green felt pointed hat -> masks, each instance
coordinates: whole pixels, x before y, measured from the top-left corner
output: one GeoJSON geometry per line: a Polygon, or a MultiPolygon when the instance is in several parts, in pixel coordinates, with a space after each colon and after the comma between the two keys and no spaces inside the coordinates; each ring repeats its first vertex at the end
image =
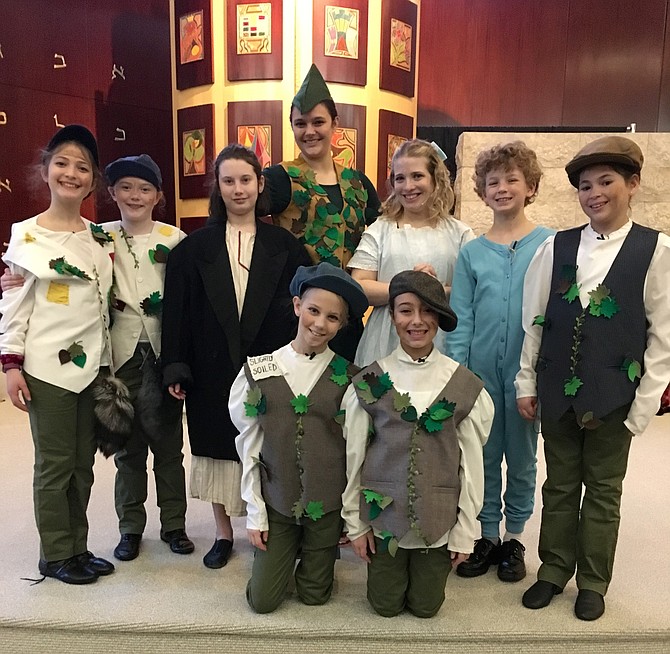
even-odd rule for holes
{"type": "Polygon", "coordinates": [[[307,113],[313,109],[316,105],[328,99],[332,99],[330,92],[320,72],[315,64],[312,64],[300,88],[292,101],[292,106],[296,106],[301,113],[307,113]]]}

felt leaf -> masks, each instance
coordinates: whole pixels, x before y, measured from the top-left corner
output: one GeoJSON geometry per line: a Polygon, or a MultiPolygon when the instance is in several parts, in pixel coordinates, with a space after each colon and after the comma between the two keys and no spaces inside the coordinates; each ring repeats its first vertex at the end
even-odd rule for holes
{"type": "Polygon", "coordinates": [[[309,404],[309,398],[303,394],[299,394],[299,395],[293,398],[290,402],[294,409],[294,412],[299,415],[307,413],[309,404]]]}
{"type": "Polygon", "coordinates": [[[140,307],[146,316],[158,316],[162,310],[163,302],[159,291],[155,291],[141,301],[140,307]]]}
{"type": "Polygon", "coordinates": [[[393,388],[393,383],[390,378],[389,374],[386,372],[380,377],[379,378],[379,384],[387,391],[393,388]]]}
{"type": "Polygon", "coordinates": [[[375,502],[374,502],[370,504],[368,517],[369,521],[373,521],[374,520],[380,515],[381,511],[381,507],[375,502]]]}
{"type": "Polygon", "coordinates": [[[627,368],[627,373],[628,377],[631,382],[635,382],[636,379],[641,377],[641,365],[638,361],[634,360],[630,362],[627,368]]]}
{"type": "Polygon", "coordinates": [[[409,393],[400,394],[396,389],[393,389],[393,405],[395,410],[401,412],[411,407],[411,398],[409,393]]]}
{"type": "Polygon", "coordinates": [[[334,419],[338,425],[344,425],[346,414],[346,410],[342,409],[335,414],[334,419]]]}
{"type": "Polygon", "coordinates": [[[536,315],[533,320],[532,325],[545,326],[545,316],[541,315],[536,315]]]}
{"type": "Polygon", "coordinates": [[[64,349],[61,349],[58,353],[58,357],[61,364],[62,365],[71,361],[71,357],[68,351],[64,349]]]}
{"type": "Polygon", "coordinates": [[[567,300],[570,304],[579,297],[580,286],[573,282],[569,287],[567,291],[563,294],[562,298],[567,300]]]}
{"type": "Polygon", "coordinates": [[[582,380],[577,377],[578,376],[574,376],[565,382],[564,389],[564,394],[567,396],[575,396],[578,390],[583,384],[582,380]]]}
{"type": "Polygon", "coordinates": [[[395,557],[398,550],[399,546],[398,540],[395,538],[391,538],[389,541],[388,546],[388,550],[389,554],[393,557],[395,557]]]}
{"type": "Polygon", "coordinates": [[[104,247],[108,243],[113,242],[113,238],[111,234],[106,231],[103,227],[92,222],[90,226],[92,236],[94,240],[104,247]]]}
{"type": "Polygon", "coordinates": [[[589,302],[589,312],[592,316],[599,317],[601,314],[601,307],[599,304],[595,303],[593,299],[592,298],[589,302]]]}
{"type": "Polygon", "coordinates": [[[615,315],[619,310],[619,305],[614,297],[608,296],[601,301],[600,306],[600,312],[602,316],[609,319],[615,315]]]}
{"type": "Polygon", "coordinates": [[[339,211],[337,207],[334,203],[330,202],[326,204],[326,207],[327,211],[330,216],[339,216],[339,211]]]}
{"type": "Polygon", "coordinates": [[[291,510],[292,516],[297,519],[300,519],[304,514],[304,507],[300,500],[298,500],[292,505],[291,510]]]}
{"type": "Polygon", "coordinates": [[[344,180],[350,180],[354,177],[354,173],[353,169],[349,168],[344,168],[341,174],[341,178],[344,180]]]}
{"type": "Polygon", "coordinates": [[[418,414],[414,406],[410,406],[402,412],[400,418],[408,422],[413,422],[417,420],[418,414]]]}
{"type": "Polygon", "coordinates": [[[262,392],[259,386],[248,390],[246,398],[246,402],[257,407],[262,397],[262,392]]]}
{"type": "Polygon", "coordinates": [[[383,510],[393,502],[393,498],[389,496],[382,496],[384,497],[380,500],[376,500],[377,503],[380,507],[383,510]]]}
{"type": "Polygon", "coordinates": [[[292,197],[294,204],[298,207],[302,207],[307,205],[310,201],[311,197],[308,191],[298,190],[294,191],[292,197]]]}
{"type": "Polygon", "coordinates": [[[312,185],[312,189],[314,193],[321,195],[327,195],[325,189],[320,185],[316,183],[312,185]]]}
{"type": "Polygon", "coordinates": [[[315,210],[317,215],[322,218],[326,218],[328,216],[328,212],[325,204],[319,204],[321,205],[317,205],[315,210]]]}
{"type": "Polygon", "coordinates": [[[341,356],[336,355],[329,364],[335,374],[339,375],[346,374],[349,364],[347,360],[341,356]]]}
{"type": "Polygon", "coordinates": [[[68,348],[68,352],[72,358],[83,355],[84,351],[81,340],[71,344],[68,348]]]}
{"type": "Polygon", "coordinates": [[[362,492],[364,496],[366,503],[377,502],[382,501],[384,496],[371,489],[362,489],[361,493],[362,492]]]}
{"type": "Polygon", "coordinates": [[[393,538],[393,534],[389,531],[388,530],[384,530],[379,533],[379,537],[383,540],[388,540],[392,538],[393,538]]]}
{"type": "Polygon", "coordinates": [[[367,404],[372,404],[376,402],[378,398],[375,398],[372,394],[369,385],[364,381],[360,381],[355,384],[359,392],[358,393],[359,397],[367,404]]]}
{"type": "Polygon", "coordinates": [[[345,386],[349,383],[349,379],[348,375],[344,374],[345,375],[338,375],[332,374],[329,379],[341,387],[345,386]]]}
{"type": "Polygon", "coordinates": [[[85,353],[82,353],[82,354],[75,356],[72,357],[72,362],[76,365],[81,368],[85,368],[84,367],[87,357],[85,353]]]}
{"type": "Polygon", "coordinates": [[[591,300],[593,300],[595,304],[600,304],[602,301],[604,299],[610,295],[610,291],[604,284],[600,283],[596,288],[589,292],[589,296],[591,300]]]}
{"type": "Polygon", "coordinates": [[[301,169],[295,166],[289,166],[287,169],[287,173],[290,177],[295,178],[297,178],[301,176],[301,169]]]}
{"type": "Polygon", "coordinates": [[[453,416],[453,410],[455,407],[455,403],[451,403],[452,406],[449,405],[443,406],[431,411],[430,414],[431,419],[438,421],[442,421],[448,418],[453,416]]]}
{"type": "Polygon", "coordinates": [[[306,514],[312,521],[316,521],[324,515],[323,501],[310,501],[307,505],[305,511],[306,514]]]}
{"type": "Polygon", "coordinates": [[[157,244],[155,249],[149,251],[149,256],[153,263],[166,263],[171,249],[161,243],[157,244]]]}
{"type": "Polygon", "coordinates": [[[258,416],[258,408],[254,405],[244,402],[245,412],[245,416],[254,418],[258,416]]]}
{"type": "Polygon", "coordinates": [[[430,418],[426,418],[423,422],[422,426],[426,431],[430,433],[434,433],[441,430],[442,426],[441,422],[434,421],[430,418]]]}
{"type": "Polygon", "coordinates": [[[570,264],[564,264],[561,269],[560,278],[567,281],[571,283],[576,281],[577,266],[570,264]]]}

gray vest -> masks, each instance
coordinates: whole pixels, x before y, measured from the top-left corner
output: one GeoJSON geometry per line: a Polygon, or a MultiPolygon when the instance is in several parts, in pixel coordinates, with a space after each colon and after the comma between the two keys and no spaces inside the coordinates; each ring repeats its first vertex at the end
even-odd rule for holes
{"type": "Polygon", "coordinates": [[[575,375],[584,383],[574,396],[565,396],[564,385],[571,377],[570,362],[575,322],[583,309],[578,299],[570,303],[562,297],[562,266],[575,266],[583,226],[557,233],[554,242],[554,260],[550,295],[545,314],[545,323],[536,369],[539,400],[543,417],[556,421],[571,407],[579,419],[590,411],[597,420],[633,401],[639,380],[631,381],[622,366],[626,359],[634,359],[642,365],[646,346],[647,322],[643,296],[645,279],[657,242],[658,232],[634,223],[603,282],[617,302],[619,309],[611,318],[591,315],[587,309],[584,319],[575,375]]]}
{"type": "MultiPolygon", "coordinates": [[[[371,490],[394,499],[375,519],[369,520],[370,507],[361,491],[360,510],[362,520],[370,522],[376,531],[389,531],[398,541],[412,529],[429,545],[434,543],[453,527],[456,521],[460,491],[460,452],[456,428],[470,412],[484,385],[478,377],[460,365],[434,401],[444,398],[456,404],[453,416],[444,420],[440,431],[428,433],[414,421],[407,422],[393,406],[393,392],[384,393],[374,404],[367,404],[361,399],[360,390],[355,386],[361,405],[372,418],[375,434],[368,446],[361,474],[361,489],[371,490]],[[414,464],[411,456],[413,435],[415,440],[414,464]]],[[[359,373],[352,381],[353,385],[371,371],[380,377],[383,372],[375,362],[359,373]]]]}
{"type": "MultiPolygon", "coordinates": [[[[245,372],[251,388],[259,387],[266,401],[266,410],[259,418],[264,434],[260,470],[263,497],[267,504],[283,515],[292,517],[294,503],[300,502],[304,508],[311,502],[323,502],[323,513],[341,509],[342,496],[346,483],[346,446],[341,427],[335,420],[347,385],[341,387],[329,379],[334,371],[328,366],[309,394],[309,406],[306,414],[298,416],[290,402],[295,396],[283,376],[270,377],[257,381],[253,379],[246,363],[245,372]]],[[[350,364],[348,374],[355,374],[359,369],[350,364]]]]}

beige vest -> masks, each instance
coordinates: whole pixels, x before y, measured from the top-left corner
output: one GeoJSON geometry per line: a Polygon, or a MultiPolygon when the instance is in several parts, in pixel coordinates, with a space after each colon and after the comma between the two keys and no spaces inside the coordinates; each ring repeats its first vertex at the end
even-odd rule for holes
{"type": "MultiPolygon", "coordinates": [[[[247,363],[245,373],[251,389],[260,388],[265,400],[265,412],[258,415],[264,434],[260,468],[263,499],[269,505],[284,516],[294,516],[296,503],[305,510],[311,502],[322,502],[323,513],[341,509],[341,497],[346,484],[346,449],[341,427],[336,420],[347,385],[339,386],[329,379],[334,370],[328,366],[309,394],[309,405],[306,414],[298,415],[291,404],[294,395],[284,377],[276,376],[254,381],[247,363]]],[[[359,370],[350,364],[348,372],[353,375],[359,370]]]]}
{"type": "Polygon", "coordinates": [[[460,488],[460,451],[457,435],[458,424],[469,414],[483,387],[482,380],[462,366],[458,367],[445,387],[436,397],[435,402],[444,398],[455,404],[453,416],[442,421],[442,429],[429,433],[419,425],[419,418],[411,422],[405,421],[394,407],[393,392],[387,392],[372,404],[366,404],[361,398],[357,382],[363,380],[363,375],[372,372],[380,376],[384,373],[376,362],[362,371],[352,380],[362,406],[371,416],[375,432],[368,446],[361,474],[361,488],[392,498],[392,502],[370,521],[370,506],[362,491],[360,503],[361,518],[371,523],[377,532],[388,531],[399,541],[412,529],[429,546],[437,541],[452,528],[456,521],[460,488]]]}

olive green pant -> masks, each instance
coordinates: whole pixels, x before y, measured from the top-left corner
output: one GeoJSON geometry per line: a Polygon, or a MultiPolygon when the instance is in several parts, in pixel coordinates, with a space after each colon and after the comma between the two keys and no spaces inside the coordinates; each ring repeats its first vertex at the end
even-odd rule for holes
{"type": "Polygon", "coordinates": [[[94,403],[92,395],[92,384],[79,393],[72,392],[32,377],[24,371],[24,375],[31,397],[28,407],[35,454],[33,485],[34,512],[40,540],[40,558],[49,561],[63,560],[87,551],[88,522],[86,513],[94,477],[93,469],[96,447],[94,435],[94,403]]]}
{"type": "Polygon", "coordinates": [[[445,584],[451,569],[451,561],[447,545],[438,548],[418,549],[408,549],[398,548],[394,556],[390,555],[384,541],[375,537],[376,554],[371,555],[371,562],[368,566],[367,594],[369,602],[377,613],[385,617],[392,617],[399,614],[405,608],[418,617],[427,618],[433,617],[439,610],[445,600],[445,584]]]}
{"type": "MultiPolygon", "coordinates": [[[[162,421],[162,432],[159,439],[150,439],[144,431],[136,414],[132,432],[123,450],[119,451],[114,458],[117,469],[115,480],[115,507],[119,522],[119,533],[143,534],[147,518],[145,507],[148,483],[147,464],[149,448],[153,455],[153,469],[162,530],[166,532],[185,528],[185,514],[187,505],[183,461],[182,403],[170,397],[163,404],[165,414],[162,421]]],[[[137,348],[132,358],[121,367],[117,374],[125,383],[131,393],[131,399],[134,405],[142,383],[142,364],[154,365],[155,359],[150,345],[142,345],[137,348]]]]}
{"type": "Polygon", "coordinates": [[[550,582],[562,588],[575,573],[578,588],[592,590],[605,595],[611,580],[620,520],[620,502],[632,436],[623,423],[629,411],[629,406],[625,406],[606,416],[598,428],[587,430],[579,427],[574,413],[571,409],[557,422],[542,419],[542,431],[547,471],[547,478],[542,490],[543,502],[539,554],[542,564],[538,572],[538,579],[550,582]]]}
{"type": "Polygon", "coordinates": [[[339,511],[329,512],[316,521],[303,517],[298,522],[293,518],[284,516],[267,505],[269,527],[266,551],[255,549],[251,578],[248,583],[246,593],[248,604],[258,613],[268,613],[274,611],[283,601],[292,572],[295,567],[295,582],[297,595],[306,605],[321,605],[328,601],[332,593],[338,541],[342,532],[342,522],[339,511]],[[301,556],[296,568],[295,561],[299,551],[301,556]]]}

